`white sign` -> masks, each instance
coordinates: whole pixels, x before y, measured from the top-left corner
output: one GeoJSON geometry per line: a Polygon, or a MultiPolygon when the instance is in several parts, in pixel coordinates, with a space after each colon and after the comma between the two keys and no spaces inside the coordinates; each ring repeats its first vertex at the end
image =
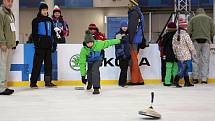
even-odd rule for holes
{"type": "MultiPolygon", "coordinates": [[[[78,61],[80,50],[82,46],[81,44],[59,44],[57,50],[57,74],[58,80],[64,80],[62,81],[70,80],[68,81],[75,80],[73,81],[82,79],[81,78],[80,72],[79,70],[78,61]]],[[[147,49],[141,50],[138,56],[139,60],[140,68],[144,79],[153,80],[161,79],[161,65],[159,52],[157,44],[151,44],[147,49]]],[[[101,72],[101,79],[104,80],[118,80],[119,76],[119,72],[120,70],[118,66],[118,63],[115,58],[115,48],[114,46],[107,49],[105,49],[105,58],[100,68],[101,72]]],[[[29,51],[28,50],[24,50],[24,45],[20,44],[17,48],[12,57],[12,64],[19,65],[24,65],[24,60],[25,54],[24,56],[25,51],[29,51]]],[[[210,71],[209,78],[215,78],[215,44],[211,46],[210,68],[210,71]]],[[[11,71],[9,74],[8,80],[13,81],[23,81],[22,79],[23,75],[22,71],[11,71]]]]}

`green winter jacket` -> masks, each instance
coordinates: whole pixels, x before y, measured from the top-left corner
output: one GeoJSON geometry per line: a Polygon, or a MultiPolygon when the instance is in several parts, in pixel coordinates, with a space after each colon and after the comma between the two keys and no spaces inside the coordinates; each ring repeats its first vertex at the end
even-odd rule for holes
{"type": "Polygon", "coordinates": [[[13,14],[12,11],[7,9],[3,6],[1,6],[0,9],[0,44],[2,45],[6,45],[8,48],[12,48],[16,46],[16,39],[15,32],[12,31],[11,28],[10,24],[13,23],[15,23],[15,19],[13,14]]]}
{"type": "Polygon", "coordinates": [[[85,46],[83,46],[80,53],[80,57],[79,64],[80,68],[81,76],[86,76],[86,69],[87,57],[90,53],[91,49],[93,49],[93,51],[100,51],[113,45],[121,43],[119,42],[121,41],[117,39],[114,39],[110,40],[104,40],[106,41],[95,40],[92,48],[89,48],[85,46]]]}
{"type": "Polygon", "coordinates": [[[213,21],[211,17],[207,16],[204,10],[204,9],[199,8],[201,9],[197,9],[197,15],[191,19],[191,20],[188,27],[188,32],[191,37],[193,41],[197,39],[206,39],[208,43],[212,43],[213,37],[215,33],[213,21]]]}

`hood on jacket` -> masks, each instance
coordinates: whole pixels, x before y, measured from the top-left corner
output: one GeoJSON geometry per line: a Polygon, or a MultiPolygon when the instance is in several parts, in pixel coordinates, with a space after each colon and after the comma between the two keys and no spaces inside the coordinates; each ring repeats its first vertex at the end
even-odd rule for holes
{"type": "Polygon", "coordinates": [[[0,6],[3,11],[8,14],[12,14],[12,13],[11,9],[6,8],[3,4],[0,6]]]}
{"type": "Polygon", "coordinates": [[[198,8],[196,11],[197,16],[199,14],[206,14],[205,10],[202,8],[198,8]]]}

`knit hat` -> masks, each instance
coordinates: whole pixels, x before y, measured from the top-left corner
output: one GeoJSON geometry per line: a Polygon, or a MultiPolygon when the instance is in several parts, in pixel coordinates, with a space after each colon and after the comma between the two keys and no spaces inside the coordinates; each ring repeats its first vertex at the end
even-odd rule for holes
{"type": "Polygon", "coordinates": [[[185,19],[181,18],[179,18],[179,27],[184,28],[186,28],[188,25],[185,19]]]}
{"type": "Polygon", "coordinates": [[[169,31],[173,30],[171,31],[176,31],[177,25],[176,27],[176,23],[172,22],[169,22],[167,26],[167,30],[169,31]]]}
{"type": "Polygon", "coordinates": [[[48,5],[46,3],[42,2],[40,4],[39,11],[42,11],[42,9],[48,9],[48,5]]]}
{"type": "Polygon", "coordinates": [[[61,10],[59,6],[57,5],[55,5],[53,10],[53,14],[56,12],[60,12],[61,14],[61,10]]]}
{"type": "Polygon", "coordinates": [[[92,24],[94,23],[90,24],[88,28],[89,30],[92,29],[97,29],[97,28],[96,24],[92,24]]]}
{"type": "Polygon", "coordinates": [[[124,20],[120,22],[120,26],[121,28],[124,27],[128,27],[128,25],[127,21],[124,20]]]}
{"type": "Polygon", "coordinates": [[[84,40],[85,43],[94,42],[94,40],[95,40],[93,36],[89,30],[86,30],[85,33],[85,42],[84,40]]]}

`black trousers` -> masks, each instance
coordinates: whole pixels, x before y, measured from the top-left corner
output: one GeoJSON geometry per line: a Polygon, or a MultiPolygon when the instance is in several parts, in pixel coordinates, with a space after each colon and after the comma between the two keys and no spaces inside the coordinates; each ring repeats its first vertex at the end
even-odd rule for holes
{"type": "Polygon", "coordinates": [[[166,59],[163,59],[163,57],[161,57],[161,72],[162,82],[164,82],[166,73],[166,59]]]}
{"type": "Polygon", "coordinates": [[[120,86],[125,86],[127,82],[127,73],[128,69],[129,61],[128,59],[119,59],[119,64],[121,71],[120,70],[119,83],[120,86]]]}
{"type": "Polygon", "coordinates": [[[44,61],[44,80],[47,84],[47,82],[51,82],[52,70],[52,64],[51,49],[36,49],[35,47],[35,51],[33,63],[33,67],[30,80],[32,81],[30,82],[36,84],[39,76],[40,74],[41,69],[43,61],[44,61]]]}
{"type": "Polygon", "coordinates": [[[87,74],[88,83],[91,83],[92,84],[94,89],[100,89],[100,70],[99,69],[102,63],[102,60],[97,60],[99,61],[96,61],[92,63],[88,63],[88,67],[87,74]]]}

